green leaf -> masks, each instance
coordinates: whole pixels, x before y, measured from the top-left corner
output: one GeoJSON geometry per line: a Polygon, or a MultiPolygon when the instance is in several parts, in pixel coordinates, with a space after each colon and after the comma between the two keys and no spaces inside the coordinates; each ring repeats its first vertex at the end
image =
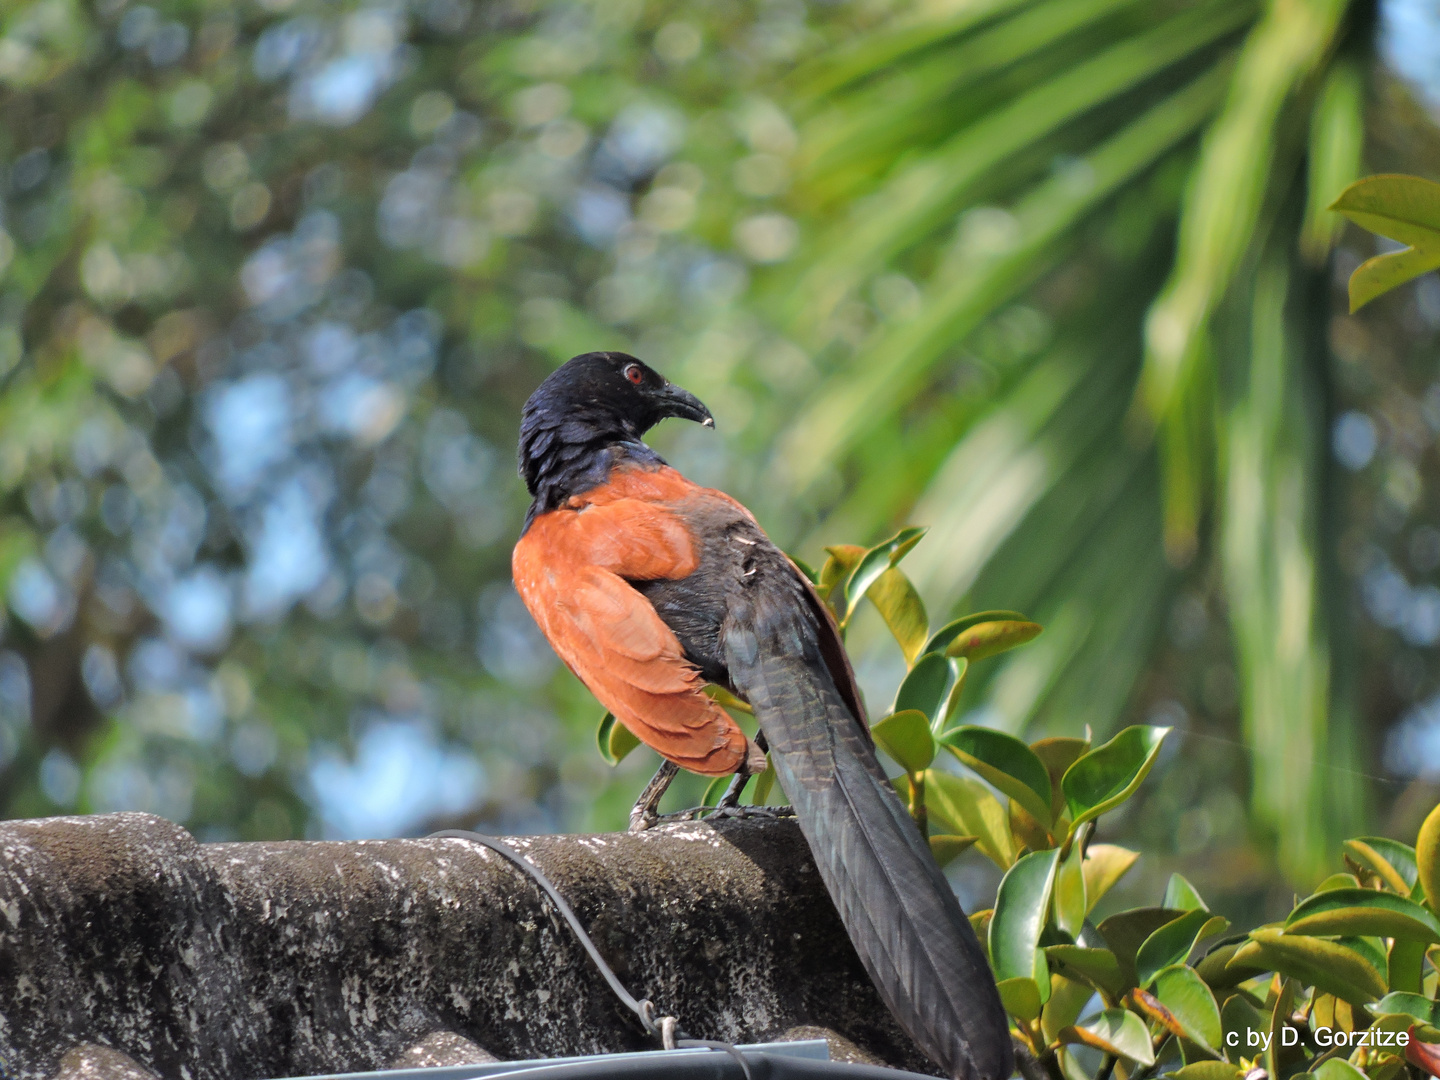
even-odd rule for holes
{"type": "Polygon", "coordinates": [[[1227,989],[1238,985],[1248,979],[1263,973],[1263,968],[1244,965],[1229,966],[1231,960],[1241,947],[1249,944],[1249,939],[1247,935],[1237,940],[1216,944],[1195,964],[1195,969],[1213,990],[1227,989]]]}
{"type": "Polygon", "coordinates": [[[945,655],[975,661],[997,655],[1028,643],[1042,632],[1042,628],[1034,622],[996,621],[976,624],[955,637],[945,651],[945,655]]]}
{"type": "Polygon", "coordinates": [[[961,633],[979,624],[1000,621],[1011,621],[1024,622],[1028,621],[1025,616],[1017,612],[1005,610],[995,610],[976,613],[959,618],[945,625],[934,634],[924,648],[925,653],[944,652],[961,633]]]}
{"type": "Polygon", "coordinates": [[[989,932],[990,955],[997,979],[1028,977],[1047,990],[1049,975],[1043,954],[1038,948],[1049,910],[1058,855],[1057,850],[1033,852],[1022,857],[1009,869],[1000,884],[989,932]]]}
{"type": "Polygon", "coordinates": [[[1003,1006],[1008,1014],[1028,1023],[1034,1020],[1040,1015],[1042,1004],[1039,987],[1034,979],[1029,977],[1016,977],[997,981],[996,986],[1003,1006]]]}
{"type": "Polygon", "coordinates": [[[1413,895],[1418,876],[1415,850],[1407,845],[1382,837],[1361,837],[1345,841],[1343,845],[1346,856],[1354,862],[1375,872],[1392,889],[1402,895],[1418,899],[1424,899],[1413,895]]]}
{"type": "Polygon", "coordinates": [[[1208,907],[1190,882],[1178,873],[1172,873],[1167,885],[1163,903],[1164,907],[1188,911],[1199,910],[1208,911],[1208,907]]]}
{"type": "Polygon", "coordinates": [[[1127,983],[1115,955],[1108,949],[1089,948],[1073,945],[1046,946],[1045,952],[1048,959],[1072,976],[1079,976],[1097,989],[1101,990],[1113,998],[1117,998],[1126,990],[1127,983]]]}
{"type": "Polygon", "coordinates": [[[1286,934],[1404,937],[1440,944],[1440,921],[1433,912],[1404,896],[1363,888],[1355,889],[1341,888],[1314,894],[1301,902],[1285,921],[1286,934]]]}
{"type": "Polygon", "coordinates": [[[974,836],[965,836],[946,834],[932,834],[928,839],[929,846],[937,864],[943,868],[960,854],[975,844],[978,838],[974,836]]]}
{"type": "Polygon", "coordinates": [[[1315,1080],[1369,1080],[1366,1074],[1343,1058],[1339,1057],[1334,1057],[1325,1061],[1313,1070],[1312,1074],[1315,1080]]]}
{"type": "Polygon", "coordinates": [[[733,778],[729,775],[714,777],[707,786],[701,800],[701,806],[716,806],[728,787],[733,778]]]}
{"type": "Polygon", "coordinates": [[[828,597],[831,591],[849,576],[867,549],[859,545],[835,545],[825,548],[828,558],[821,570],[817,588],[823,597],[828,597]]]}
{"type": "Polygon", "coordinates": [[[817,572],[804,561],[793,555],[787,555],[791,563],[813,584],[819,585],[819,576],[817,572]]]}
{"type": "Polygon", "coordinates": [[[1423,989],[1423,978],[1424,962],[1427,946],[1425,942],[1407,938],[1394,938],[1391,943],[1386,958],[1386,972],[1388,985],[1392,991],[1419,992],[1423,989]]]}
{"type": "Polygon", "coordinates": [[[977,836],[976,846],[1003,870],[1008,869],[1015,861],[1016,851],[1004,809],[984,783],[969,777],[962,777],[930,768],[924,774],[926,807],[933,817],[937,817],[958,834],[977,836]]]}
{"type": "Polygon", "coordinates": [[[1237,1066],[1221,1061],[1202,1061],[1188,1064],[1173,1072],[1164,1075],[1175,1080],[1239,1080],[1243,1073],[1237,1066]]]}
{"type": "Polygon", "coordinates": [[[908,772],[917,773],[925,771],[934,759],[935,751],[935,741],[925,714],[915,709],[905,709],[891,714],[874,725],[871,730],[877,745],[908,772]]]}
{"type": "Polygon", "coordinates": [[[1086,981],[1073,980],[1057,974],[1052,976],[1050,996],[1043,1009],[1041,1015],[1042,1031],[1048,1044],[1057,1040],[1060,1031],[1073,1025],[1094,996],[1094,988],[1086,981]]]}
{"type": "Polygon", "coordinates": [[[950,730],[938,740],[962,762],[999,790],[1022,805],[1026,810],[1046,827],[1052,823],[1051,810],[1052,803],[1050,779],[1045,767],[1030,747],[1021,740],[998,730],[977,726],[964,726],[950,730]]]}
{"type": "Polygon", "coordinates": [[[1139,857],[1139,853],[1115,845],[1105,844],[1089,844],[1082,867],[1085,877],[1088,910],[1093,910],[1094,906],[1133,865],[1139,857]]]}
{"type": "Polygon", "coordinates": [[[867,592],[867,596],[876,607],[900,646],[908,664],[913,664],[924,646],[928,635],[928,617],[923,603],[910,580],[902,571],[894,567],[883,572],[867,592]]]}
{"type": "Polygon", "coordinates": [[[1386,1014],[1400,1014],[1412,1017],[1424,1024],[1440,1027],[1440,1005],[1423,995],[1405,992],[1393,992],[1386,995],[1377,1002],[1367,1006],[1368,1011],[1377,1017],[1386,1014]]]}
{"type": "Polygon", "coordinates": [[[1176,910],[1154,907],[1146,907],[1126,910],[1110,916],[1101,922],[1097,929],[1116,956],[1128,987],[1137,984],[1135,961],[1139,949],[1155,931],[1185,914],[1176,910]]]}
{"type": "Polygon", "coordinates": [[[597,746],[602,757],[613,767],[640,745],[640,740],[623,724],[618,722],[612,713],[606,712],[598,725],[596,736],[597,746]]]}
{"type": "Polygon", "coordinates": [[[1217,1054],[1223,1038],[1219,1008],[1209,988],[1194,970],[1181,964],[1164,969],[1155,975],[1151,991],[1154,997],[1172,1014],[1178,1025],[1172,1031],[1207,1050],[1217,1054]]]}
{"type": "Polygon", "coordinates": [[[953,663],[942,655],[928,654],[921,657],[903,680],[898,690],[892,711],[919,710],[930,721],[943,718],[950,691],[955,681],[955,669],[953,663]]]}
{"type": "Polygon", "coordinates": [[[1251,941],[1236,951],[1229,962],[1232,967],[1241,964],[1280,972],[1356,1005],[1364,1005],[1381,997],[1387,991],[1386,980],[1376,967],[1354,950],[1322,938],[1287,934],[1275,927],[1262,927],[1250,932],[1251,941]]]}
{"type": "Polygon", "coordinates": [[[765,805],[775,787],[775,778],[776,772],[767,752],[766,759],[767,768],[756,777],[752,793],[752,805],[761,806],[765,805]]]}
{"type": "Polygon", "coordinates": [[[1320,882],[1314,892],[1321,892],[1341,888],[1361,888],[1359,880],[1355,875],[1348,873],[1337,873],[1331,875],[1320,882]]]}
{"type": "Polygon", "coordinates": [[[1331,207],[1365,229],[1409,246],[1403,250],[1379,255],[1366,261],[1352,273],[1349,284],[1350,309],[1352,313],[1373,299],[1426,272],[1440,267],[1440,184],[1419,177],[1396,174],[1382,174],[1361,179],[1344,190],[1331,207]]]}
{"type": "Polygon", "coordinates": [[[1108,742],[1084,755],[1067,770],[1062,781],[1062,787],[1072,819],[1072,831],[1084,822],[1096,818],[1129,798],[1147,775],[1170,728],[1131,725],[1108,742]]]}
{"type": "Polygon", "coordinates": [[[1074,939],[1080,935],[1088,909],[1084,876],[1082,868],[1082,854],[1079,844],[1075,844],[1060,864],[1056,874],[1054,894],[1054,920],[1057,928],[1074,939]]]}
{"type": "Polygon", "coordinates": [[[1058,820],[1065,813],[1065,804],[1061,784],[1064,773],[1072,764],[1092,748],[1088,739],[1065,737],[1050,737],[1038,740],[1031,744],[1031,749],[1045,768],[1050,781],[1052,793],[1052,820],[1058,820]]]}
{"type": "Polygon", "coordinates": [[[923,537],[927,530],[922,527],[909,527],[901,530],[891,538],[870,549],[859,559],[845,584],[845,604],[842,624],[847,624],[859,603],[871,586],[889,569],[899,562],[923,537]]]}
{"type": "Polygon", "coordinates": [[[1111,1008],[1082,1023],[1067,1029],[1060,1034],[1061,1042],[1082,1044],[1148,1066],[1154,1064],[1154,1055],[1148,1030],[1139,1016],[1125,1009],[1111,1008]]]}
{"type": "Polygon", "coordinates": [[[1416,846],[1416,856],[1418,880],[1433,911],[1440,906],[1440,804],[1428,814],[1419,831],[1416,846]]]}
{"type": "Polygon", "coordinates": [[[1259,1055],[1260,1047],[1251,1043],[1251,1033],[1263,1033],[1269,1028],[1269,1022],[1244,993],[1236,993],[1225,999],[1221,1009],[1221,1022],[1226,1056],[1237,1064],[1240,1058],[1254,1059],[1259,1055]]]}
{"type": "Polygon", "coordinates": [[[1141,945],[1135,959],[1137,983],[1146,987],[1160,970],[1184,962],[1201,939],[1222,932],[1228,925],[1228,921],[1203,909],[1191,910],[1154,931],[1141,945]]]}

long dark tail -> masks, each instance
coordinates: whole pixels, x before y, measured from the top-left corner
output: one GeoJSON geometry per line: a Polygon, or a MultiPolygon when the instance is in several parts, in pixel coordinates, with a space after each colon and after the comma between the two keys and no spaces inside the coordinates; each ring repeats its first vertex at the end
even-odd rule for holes
{"type": "Polygon", "coordinates": [[[740,612],[733,611],[725,636],[729,673],[738,690],[747,697],[770,744],[772,766],[796,813],[821,875],[860,958],[892,1014],[925,1053],[956,1080],[1005,1080],[1014,1066],[1007,1021],[977,937],[912,819],[881,770],[867,732],[844,702],[820,654],[816,627],[800,605],[766,603],[761,592],[740,612]]]}

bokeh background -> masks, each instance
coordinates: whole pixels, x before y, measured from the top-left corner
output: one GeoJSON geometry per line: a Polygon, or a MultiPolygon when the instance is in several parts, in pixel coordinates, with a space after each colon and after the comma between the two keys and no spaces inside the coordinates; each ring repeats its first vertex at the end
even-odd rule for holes
{"type": "MultiPolygon", "coordinates": [[[[1440,175],[1440,4],[1423,0],[869,0],[663,3],[650,0],[6,0],[0,22],[0,817],[142,808],[181,822],[203,840],[406,835],[454,825],[504,832],[616,829],[656,759],[639,751],[612,770],[593,743],[600,708],[549,653],[509,585],[509,553],[527,505],[512,451],[520,404],[555,363],[592,348],[631,350],[709,403],[716,432],[669,423],[652,440],[691,477],[735,493],[787,550],[818,563],[825,543],[873,543],[905,523],[933,530],[907,562],[935,618],[985,607],[1019,608],[1048,626],[1041,640],[974,673],[964,718],[1034,737],[1152,721],[1178,729],[1144,795],[1101,830],[1146,852],[1138,893],[1178,867],[1224,906],[1272,907],[1334,865],[1340,837],[1375,831],[1407,839],[1440,790],[1440,460],[1440,282],[1432,273],[1350,317],[1343,282],[1378,242],[1324,209],[1351,179],[1376,170],[1440,175]]],[[[859,618],[850,639],[872,709],[886,706],[904,665],[874,614],[859,618]]],[[[955,874],[970,895],[995,884],[981,856],[963,856],[955,874]]],[[[672,804],[693,803],[702,787],[680,783],[672,804]]]]}

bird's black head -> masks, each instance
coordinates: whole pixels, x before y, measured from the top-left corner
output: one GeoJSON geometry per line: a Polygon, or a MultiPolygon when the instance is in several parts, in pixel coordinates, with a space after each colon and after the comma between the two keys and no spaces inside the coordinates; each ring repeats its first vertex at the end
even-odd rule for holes
{"type": "Polygon", "coordinates": [[[714,421],[708,409],[694,395],[674,385],[635,357],[619,352],[591,352],[574,357],[548,376],[527,400],[522,412],[519,445],[519,470],[536,502],[548,503],[604,481],[604,475],[589,475],[610,462],[598,460],[619,444],[639,457],[659,460],[640,441],[645,432],[666,417],[681,417],[713,428],[714,421]]]}

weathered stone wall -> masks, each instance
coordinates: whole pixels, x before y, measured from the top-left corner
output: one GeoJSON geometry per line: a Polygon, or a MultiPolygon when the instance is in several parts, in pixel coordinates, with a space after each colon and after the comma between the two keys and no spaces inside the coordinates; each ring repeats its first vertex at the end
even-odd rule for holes
{"type": "MultiPolygon", "coordinates": [[[[0,823],[0,1074],[10,1080],[164,1077],[179,1080],[227,1080],[639,1049],[652,1045],[612,995],[572,934],[527,876],[490,851],[457,839],[199,845],[185,830],[152,815],[128,813],[0,823]]],[[[932,1071],[887,1014],[858,963],[793,821],[667,825],[641,835],[548,836],[511,839],[553,879],[629,990],[675,1016],[692,1035],[741,1043],[827,1034],[837,1055],[932,1071]]]]}

